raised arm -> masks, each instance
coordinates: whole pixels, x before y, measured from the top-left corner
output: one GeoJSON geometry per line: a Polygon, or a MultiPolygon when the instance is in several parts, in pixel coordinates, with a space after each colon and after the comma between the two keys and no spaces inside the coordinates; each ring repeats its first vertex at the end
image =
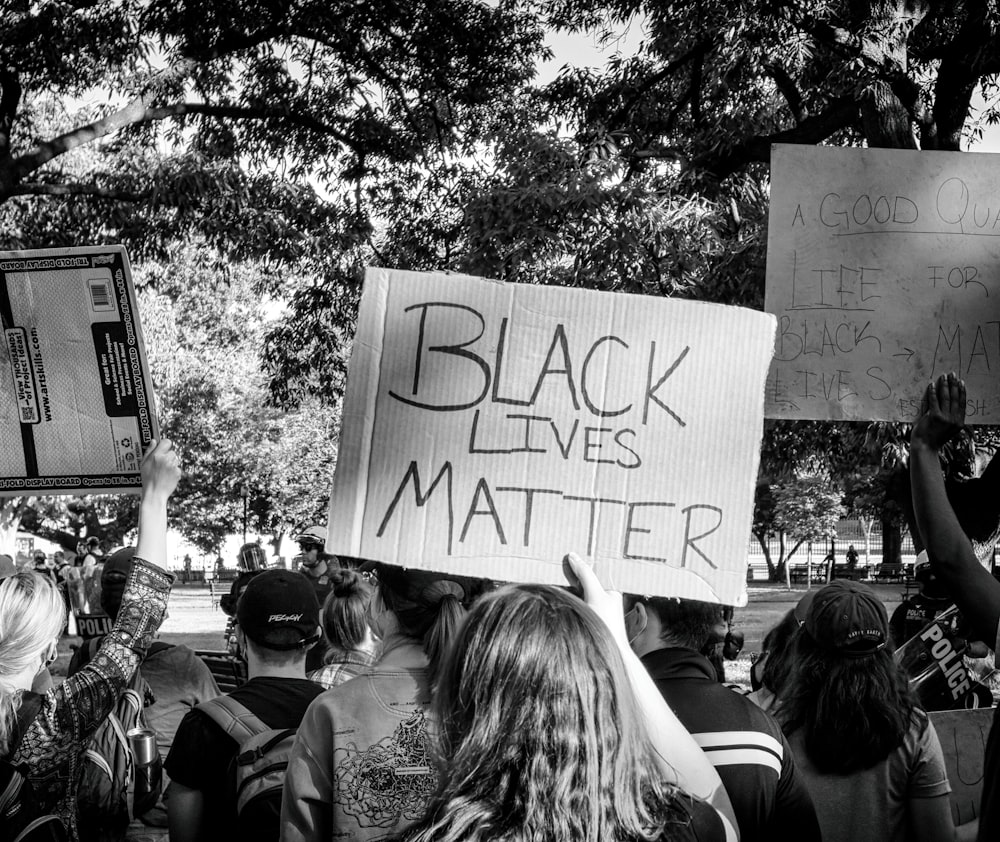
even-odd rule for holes
{"type": "Polygon", "coordinates": [[[625,629],[621,594],[604,590],[591,568],[573,552],[565,556],[564,569],[572,585],[581,587],[584,600],[601,618],[609,628],[622,655],[632,686],[645,720],[647,733],[660,760],[662,771],[686,792],[711,804],[719,813],[725,825],[727,840],[738,840],[737,821],[729,796],[717,771],[666,702],[638,657],[629,646],[625,629]]]}
{"type": "Polygon", "coordinates": [[[52,691],[43,712],[48,716],[39,717],[39,724],[80,737],[94,730],[112,708],[119,694],[141,662],[165,613],[172,577],[166,570],[167,502],[180,477],[180,469],[176,453],[168,439],[152,443],[143,460],[137,548],[133,568],[127,581],[118,618],[93,659],[81,670],[52,691]]]}
{"type": "Polygon", "coordinates": [[[910,458],[911,489],[916,523],[935,573],[941,578],[960,609],[980,638],[992,644],[996,641],[1000,609],[1000,583],[979,563],[948,499],[939,459],[939,449],[964,425],[966,394],[964,382],[952,373],[941,377],[928,386],[923,398],[921,415],[911,433],[910,458]]]}

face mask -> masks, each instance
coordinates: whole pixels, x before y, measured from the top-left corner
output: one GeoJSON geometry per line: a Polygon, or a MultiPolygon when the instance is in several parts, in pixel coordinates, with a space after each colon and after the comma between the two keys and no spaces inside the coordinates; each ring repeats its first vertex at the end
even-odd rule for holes
{"type": "Polygon", "coordinates": [[[630,634],[629,629],[630,622],[632,617],[639,618],[638,604],[624,615],[624,620],[629,647],[632,646],[634,642],[646,629],[649,620],[645,618],[642,626],[630,634]]]}

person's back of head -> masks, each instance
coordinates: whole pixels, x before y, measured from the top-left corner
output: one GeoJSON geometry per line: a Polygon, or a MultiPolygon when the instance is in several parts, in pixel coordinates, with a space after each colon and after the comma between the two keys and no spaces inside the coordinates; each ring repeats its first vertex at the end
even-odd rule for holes
{"type": "Polygon", "coordinates": [[[873,766],[901,745],[915,718],[916,705],[904,674],[896,664],[888,647],[888,618],[884,607],[870,587],[848,580],[836,580],[817,592],[805,615],[804,623],[795,638],[794,662],[776,715],[788,734],[802,727],[806,752],[814,765],[822,772],[846,774],[873,766]]]}
{"type": "Polygon", "coordinates": [[[118,550],[109,556],[101,569],[100,578],[100,605],[102,609],[114,622],[117,618],[121,605],[127,580],[133,567],[135,551],[134,546],[118,550]]]}
{"type": "Polygon", "coordinates": [[[263,571],[251,578],[239,598],[236,608],[236,618],[239,628],[263,663],[278,666],[305,661],[306,651],[320,640],[319,606],[314,588],[300,575],[290,571],[274,569],[263,571]]]}
{"type": "Polygon", "coordinates": [[[467,598],[467,586],[457,578],[435,573],[408,569],[377,563],[378,597],[382,603],[396,618],[403,633],[421,642],[429,661],[428,672],[431,687],[436,683],[445,652],[457,633],[465,613],[464,603],[467,598]]]}
{"type": "Polygon", "coordinates": [[[613,840],[660,838],[657,832],[680,813],[672,787],[660,778],[619,651],[602,621],[582,602],[561,589],[540,585],[517,585],[483,596],[471,609],[444,667],[435,700],[440,786],[414,838],[420,840],[556,839],[613,840]]]}
{"type": "Polygon", "coordinates": [[[675,647],[683,647],[699,651],[712,639],[723,622],[723,606],[694,600],[656,597],[642,597],[630,595],[627,598],[629,611],[635,614],[637,605],[642,605],[645,612],[651,613],[657,622],[660,648],[675,647]]]}
{"type": "Polygon", "coordinates": [[[34,678],[42,669],[46,652],[52,657],[65,620],[65,609],[62,598],[50,578],[41,575],[30,569],[25,569],[0,580],[0,757],[7,753],[21,699],[21,691],[29,689],[34,678]]]}
{"type": "Polygon", "coordinates": [[[324,602],[322,609],[322,624],[327,640],[331,646],[346,650],[357,649],[369,637],[368,609],[372,594],[372,587],[357,570],[349,569],[337,569],[331,576],[331,590],[324,602]]]}

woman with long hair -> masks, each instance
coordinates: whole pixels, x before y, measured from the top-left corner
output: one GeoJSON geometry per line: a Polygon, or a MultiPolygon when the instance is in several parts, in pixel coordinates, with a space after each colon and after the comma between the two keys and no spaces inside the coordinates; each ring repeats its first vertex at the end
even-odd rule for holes
{"type": "Polygon", "coordinates": [[[409,826],[420,817],[435,786],[435,775],[429,761],[427,713],[445,654],[462,621],[468,596],[468,583],[445,575],[374,564],[378,585],[369,605],[368,622],[383,644],[379,661],[355,678],[324,693],[311,704],[299,728],[284,787],[281,837],[284,842],[325,841],[340,837],[356,840],[382,839],[409,826]]]}
{"type": "Polygon", "coordinates": [[[90,663],[78,673],[40,696],[30,691],[35,676],[55,658],[60,634],[65,622],[65,607],[60,593],[48,579],[28,569],[0,581],[0,756],[27,767],[28,777],[43,810],[57,815],[63,822],[72,841],[78,838],[76,801],[80,759],[87,741],[111,710],[142,659],[164,614],[172,576],[166,572],[166,505],[180,475],[178,460],[168,440],[153,443],[143,460],[136,563],[126,585],[122,608],[117,621],[90,663]]]}
{"type": "Polygon", "coordinates": [[[324,666],[310,673],[308,677],[328,689],[335,687],[358,675],[376,661],[377,643],[368,621],[369,604],[372,597],[372,588],[357,571],[345,568],[336,570],[331,575],[331,589],[322,606],[321,619],[327,648],[324,657],[324,666]]]}
{"type": "Polygon", "coordinates": [[[663,769],[646,732],[647,722],[631,685],[621,650],[597,613],[572,594],[550,585],[513,585],[482,598],[471,611],[441,675],[434,704],[436,757],[440,782],[425,817],[404,837],[410,842],[517,842],[540,839],[579,842],[626,842],[725,838],[724,824],[712,808],[685,795],[663,769]]]}
{"type": "Polygon", "coordinates": [[[776,711],[812,795],[825,842],[904,842],[938,842],[955,838],[948,795],[950,790],[939,739],[926,714],[920,710],[888,646],[888,619],[884,606],[869,587],[849,580],[836,580],[817,593],[796,636],[793,667],[776,711]]]}

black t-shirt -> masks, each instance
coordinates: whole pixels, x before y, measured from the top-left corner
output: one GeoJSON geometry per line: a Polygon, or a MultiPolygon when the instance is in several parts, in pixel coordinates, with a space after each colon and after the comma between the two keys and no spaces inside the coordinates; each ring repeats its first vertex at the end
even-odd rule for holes
{"type": "MultiPolygon", "coordinates": [[[[232,837],[236,823],[235,784],[232,778],[231,764],[237,753],[238,743],[203,712],[193,709],[182,720],[164,766],[172,780],[188,788],[201,791],[204,797],[204,821],[202,839],[226,839],[232,837]]],[[[268,726],[275,729],[297,728],[311,702],[324,691],[324,687],[305,679],[255,677],[229,695],[256,715],[268,726]]]]}

